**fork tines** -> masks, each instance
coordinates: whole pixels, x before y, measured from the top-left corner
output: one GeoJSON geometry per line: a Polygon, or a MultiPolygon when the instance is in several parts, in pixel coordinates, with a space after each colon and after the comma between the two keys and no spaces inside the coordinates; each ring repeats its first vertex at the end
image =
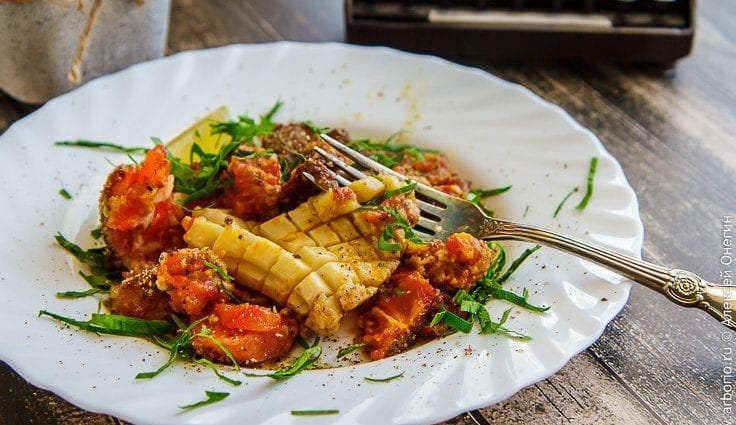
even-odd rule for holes
{"type": "MultiPolygon", "coordinates": [[[[436,234],[442,217],[442,213],[446,211],[448,203],[452,198],[442,192],[418,182],[415,191],[417,197],[416,201],[421,213],[419,220],[414,230],[421,238],[429,240],[436,234]]],[[[348,147],[326,134],[321,134],[322,139],[332,147],[357,164],[378,174],[392,175],[402,180],[410,180],[409,178],[348,147]]],[[[338,183],[345,186],[350,184],[351,180],[345,176],[360,180],[368,176],[365,173],[346,163],[335,155],[319,147],[315,147],[314,151],[324,158],[335,168],[346,174],[342,175],[332,170],[328,171],[338,183]]]]}
{"type": "MultiPolygon", "coordinates": [[[[382,174],[391,175],[405,181],[411,179],[352,149],[326,134],[322,133],[321,138],[336,150],[355,162],[357,164],[378,174],[382,174]]],[[[455,202],[457,199],[438,190],[424,184],[417,182],[415,193],[423,197],[434,205],[445,206],[450,202],[455,202]]],[[[336,156],[316,146],[314,150],[337,167],[354,177],[358,179],[366,177],[366,175],[354,167],[347,164],[336,156]]]]}

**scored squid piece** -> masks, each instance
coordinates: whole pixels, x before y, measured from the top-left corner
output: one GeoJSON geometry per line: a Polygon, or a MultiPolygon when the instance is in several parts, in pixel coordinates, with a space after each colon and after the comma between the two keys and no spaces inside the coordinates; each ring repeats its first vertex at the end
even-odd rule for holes
{"type": "Polygon", "coordinates": [[[320,334],[331,334],[337,331],[346,311],[353,310],[375,294],[379,286],[386,282],[397,266],[401,252],[380,251],[377,247],[378,236],[374,226],[360,222],[360,204],[381,196],[387,188],[400,184],[390,181],[388,185],[371,176],[349,186],[327,191],[312,197],[292,210],[256,225],[228,216],[228,211],[207,209],[195,212],[184,236],[185,241],[192,247],[210,247],[221,256],[238,283],[264,294],[282,306],[287,306],[304,319],[305,326],[320,334]]]}

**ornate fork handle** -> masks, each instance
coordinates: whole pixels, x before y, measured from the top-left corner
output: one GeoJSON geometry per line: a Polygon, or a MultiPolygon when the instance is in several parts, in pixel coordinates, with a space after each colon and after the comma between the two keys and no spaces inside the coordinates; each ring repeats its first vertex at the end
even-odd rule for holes
{"type": "Polygon", "coordinates": [[[677,269],[670,269],[650,263],[598,246],[540,228],[499,219],[486,219],[480,226],[478,236],[486,240],[514,240],[532,242],[559,249],[598,264],[661,293],[677,304],[689,307],[696,307],[706,311],[732,330],[736,330],[732,309],[736,304],[736,287],[715,285],[688,271],[677,269]]]}

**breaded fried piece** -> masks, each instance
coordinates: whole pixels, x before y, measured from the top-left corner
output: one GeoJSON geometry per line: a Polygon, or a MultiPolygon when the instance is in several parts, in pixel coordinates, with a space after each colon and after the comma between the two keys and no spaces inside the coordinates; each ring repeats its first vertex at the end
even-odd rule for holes
{"type": "Polygon", "coordinates": [[[440,291],[430,285],[428,281],[416,271],[400,270],[392,276],[391,281],[393,285],[391,289],[379,295],[373,307],[366,313],[360,316],[358,322],[364,333],[362,341],[367,344],[371,360],[378,360],[406,350],[416,338],[417,332],[427,324],[431,314],[435,312],[442,299],[440,291]]]}
{"type": "Polygon", "coordinates": [[[456,233],[449,236],[446,242],[435,240],[427,245],[419,245],[413,244],[408,247],[404,263],[408,267],[418,271],[423,276],[428,279],[433,286],[438,287],[453,293],[460,289],[468,289],[485,274],[494,258],[494,252],[488,248],[484,242],[467,233],[456,233]]]}
{"type": "Polygon", "coordinates": [[[129,273],[122,283],[112,286],[110,293],[110,308],[113,313],[125,316],[149,320],[159,320],[167,318],[171,311],[168,295],[156,287],[157,267],[149,267],[134,273],[129,273]]]}

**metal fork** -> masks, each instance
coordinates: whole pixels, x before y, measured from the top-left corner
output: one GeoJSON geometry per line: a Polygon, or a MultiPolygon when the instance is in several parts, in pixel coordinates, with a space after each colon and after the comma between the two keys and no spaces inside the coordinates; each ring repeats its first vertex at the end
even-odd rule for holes
{"type": "MultiPolygon", "coordinates": [[[[537,243],[564,251],[600,265],[665,295],[669,300],[686,307],[696,307],[706,311],[730,329],[736,330],[731,309],[736,303],[736,298],[730,286],[717,286],[688,271],[668,268],[640,260],[603,247],[537,227],[487,216],[480,208],[469,201],[451,196],[421,183],[417,183],[415,193],[421,214],[414,232],[423,240],[444,239],[455,232],[466,232],[482,240],[512,240],[537,243]]],[[[392,175],[404,180],[408,178],[346,146],[328,135],[321,134],[322,139],[335,149],[359,165],[380,174],[392,175]]],[[[347,164],[334,155],[316,146],[315,151],[351,178],[360,179],[367,177],[363,172],[347,164]]],[[[334,172],[333,177],[342,185],[349,185],[351,180],[334,172]]]]}

